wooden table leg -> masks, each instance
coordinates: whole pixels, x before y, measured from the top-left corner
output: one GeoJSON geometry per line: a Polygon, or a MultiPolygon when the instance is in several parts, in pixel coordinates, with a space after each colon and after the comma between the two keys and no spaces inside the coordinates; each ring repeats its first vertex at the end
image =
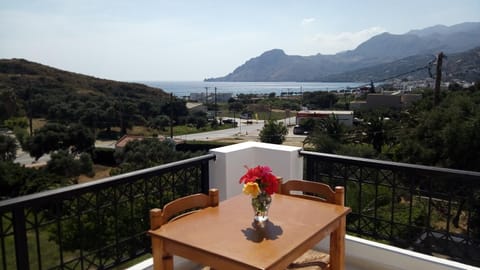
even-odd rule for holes
{"type": "Polygon", "coordinates": [[[153,265],[153,269],[156,270],[173,270],[173,256],[172,256],[164,251],[163,242],[160,238],[152,236],[152,249],[153,265]]]}
{"type": "Polygon", "coordinates": [[[330,270],[345,270],[345,245],[346,223],[346,219],[344,216],[340,221],[339,227],[331,234],[330,239],[330,270]]]}

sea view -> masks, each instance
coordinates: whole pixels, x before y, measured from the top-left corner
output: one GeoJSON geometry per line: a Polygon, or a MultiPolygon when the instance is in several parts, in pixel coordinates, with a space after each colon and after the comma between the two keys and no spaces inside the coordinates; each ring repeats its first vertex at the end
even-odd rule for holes
{"type": "Polygon", "coordinates": [[[160,88],[169,93],[172,93],[176,96],[187,96],[191,93],[203,93],[207,91],[211,93],[217,88],[217,93],[250,94],[267,94],[273,92],[279,95],[283,92],[321,91],[339,90],[344,89],[357,87],[365,83],[353,82],[215,82],[193,81],[142,81],[142,83],[152,87],[160,88]]]}

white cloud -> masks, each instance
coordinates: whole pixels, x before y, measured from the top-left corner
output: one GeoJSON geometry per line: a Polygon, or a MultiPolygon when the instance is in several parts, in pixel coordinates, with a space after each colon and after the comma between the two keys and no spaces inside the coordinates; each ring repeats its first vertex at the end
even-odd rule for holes
{"type": "Polygon", "coordinates": [[[314,46],[319,53],[326,54],[333,54],[342,51],[355,49],[358,45],[372,37],[381,33],[385,32],[385,29],[381,27],[376,26],[367,29],[361,30],[357,32],[343,32],[332,34],[317,34],[307,42],[314,46]]]}
{"type": "Polygon", "coordinates": [[[307,25],[313,23],[315,20],[315,18],[304,18],[301,23],[303,25],[307,25]]]}

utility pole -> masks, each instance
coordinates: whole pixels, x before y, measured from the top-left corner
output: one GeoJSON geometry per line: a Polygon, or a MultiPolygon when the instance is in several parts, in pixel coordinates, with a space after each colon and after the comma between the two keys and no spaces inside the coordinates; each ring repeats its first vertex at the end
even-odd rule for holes
{"type": "Polygon", "coordinates": [[[301,96],[301,100],[300,105],[301,109],[303,107],[304,97],[303,88],[304,87],[300,86],[301,96]]]}
{"type": "Polygon", "coordinates": [[[442,66],[443,59],[444,55],[443,52],[440,52],[437,57],[436,72],[435,82],[434,97],[434,106],[436,106],[439,104],[440,86],[441,82],[442,66]]]}
{"type": "Polygon", "coordinates": [[[205,87],[205,92],[206,90],[205,95],[205,105],[208,112],[208,87],[205,87]]]}
{"type": "Polygon", "coordinates": [[[214,107],[215,105],[214,110],[214,116],[216,122],[217,119],[217,87],[214,87],[214,107]]]}
{"type": "Polygon", "coordinates": [[[26,91],[27,109],[27,114],[29,121],[29,126],[30,136],[33,136],[33,124],[32,107],[31,103],[32,89],[30,84],[29,82],[27,90],[26,91]]]}
{"type": "Polygon", "coordinates": [[[173,93],[171,93],[170,96],[170,138],[173,139],[173,109],[174,111],[173,104],[173,93]]]}

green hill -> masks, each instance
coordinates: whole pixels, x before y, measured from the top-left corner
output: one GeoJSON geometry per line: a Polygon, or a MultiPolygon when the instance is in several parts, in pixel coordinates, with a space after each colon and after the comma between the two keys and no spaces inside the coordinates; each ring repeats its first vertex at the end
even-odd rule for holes
{"type": "Polygon", "coordinates": [[[149,87],[143,84],[122,82],[97,78],[76,73],[65,71],[22,59],[0,59],[0,89],[4,88],[13,89],[16,93],[21,92],[29,88],[35,92],[40,93],[45,96],[56,95],[63,95],[67,94],[72,95],[111,96],[127,96],[131,98],[146,99],[152,99],[165,98],[168,94],[161,89],[149,87]]]}
{"type": "MultiPolygon", "coordinates": [[[[21,59],[0,59],[0,125],[6,120],[13,117],[43,118],[50,122],[67,124],[80,123],[95,130],[100,129],[108,130],[112,127],[121,127],[123,133],[134,125],[144,125],[156,117],[163,115],[170,115],[170,96],[161,89],[147,86],[142,84],[113,81],[61,70],[40,64],[21,59]]],[[[175,108],[183,109],[184,105],[181,101],[175,100],[175,108]]],[[[176,110],[177,114],[182,115],[176,110]]]]}

